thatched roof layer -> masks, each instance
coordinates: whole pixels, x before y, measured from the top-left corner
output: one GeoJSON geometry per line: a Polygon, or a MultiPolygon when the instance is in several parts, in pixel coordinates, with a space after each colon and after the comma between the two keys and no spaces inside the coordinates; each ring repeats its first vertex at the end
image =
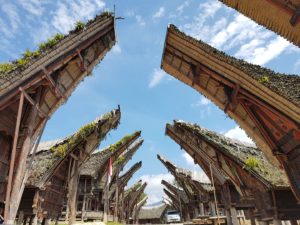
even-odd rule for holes
{"type": "MultiPolygon", "coordinates": [[[[130,135],[125,136],[116,143],[107,147],[101,151],[99,152],[94,153],[90,158],[82,167],[80,174],[94,177],[99,176],[100,168],[102,168],[108,161],[110,157],[114,157],[115,158],[122,154],[128,147],[134,141],[140,136],[141,132],[137,131],[130,135]]],[[[100,176],[102,175],[104,174],[100,174],[100,176]]]]}
{"type": "MultiPolygon", "coordinates": [[[[38,50],[29,54],[27,52],[23,54],[23,58],[16,60],[12,63],[1,64],[0,71],[0,95],[4,94],[7,90],[12,88],[9,86],[16,86],[22,82],[30,76],[35,75],[30,71],[39,68],[42,63],[49,60],[50,56],[55,55],[59,55],[56,53],[61,52],[61,47],[66,45],[65,49],[77,42],[79,44],[80,42],[85,40],[88,35],[98,28],[98,24],[103,25],[107,21],[113,19],[113,15],[106,12],[102,14],[97,16],[92,20],[91,20],[79,27],[77,27],[68,34],[64,35],[58,34],[54,37],[48,40],[48,42],[41,44],[38,50]],[[72,43],[70,45],[70,40],[72,43]]],[[[114,40],[106,40],[110,49],[116,41],[114,40]]]]}
{"type": "Polygon", "coordinates": [[[97,138],[95,148],[99,145],[101,141],[111,129],[114,129],[118,126],[120,118],[120,110],[118,109],[110,112],[101,116],[91,123],[86,125],[80,129],[74,134],[66,138],[59,141],[48,142],[40,145],[39,150],[35,156],[29,177],[27,181],[27,185],[38,186],[42,186],[51,174],[75,148],[77,146],[81,143],[88,141],[89,136],[95,134],[97,138]],[[90,129],[85,129],[88,127],[90,129]]]}
{"type": "Polygon", "coordinates": [[[145,208],[140,209],[139,218],[140,220],[153,219],[160,219],[163,215],[165,211],[167,208],[167,204],[163,204],[157,207],[145,208]]]}
{"type": "Polygon", "coordinates": [[[256,81],[257,85],[263,85],[284,98],[285,98],[299,107],[300,107],[300,76],[296,75],[289,75],[275,72],[270,69],[249,63],[241,59],[230,56],[223,52],[213,47],[202,41],[189,36],[182,32],[174,25],[170,25],[168,28],[168,32],[172,32],[206,52],[208,55],[212,55],[219,60],[224,62],[231,66],[236,68],[252,78],[256,81]]]}
{"type": "Polygon", "coordinates": [[[206,141],[231,158],[238,163],[244,169],[256,174],[268,182],[272,185],[277,186],[288,186],[288,181],[286,176],[284,172],[271,164],[265,156],[263,152],[256,147],[252,145],[246,144],[236,140],[228,138],[215,132],[202,128],[196,124],[193,124],[181,121],[174,121],[174,125],[182,128],[190,132],[195,135],[199,138],[206,141]]]}

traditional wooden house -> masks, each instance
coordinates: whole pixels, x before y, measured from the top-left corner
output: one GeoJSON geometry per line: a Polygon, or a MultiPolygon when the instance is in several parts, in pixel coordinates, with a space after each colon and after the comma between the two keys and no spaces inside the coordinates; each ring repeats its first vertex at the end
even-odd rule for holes
{"type": "Polygon", "coordinates": [[[123,162],[128,160],[141,144],[143,142],[141,141],[134,142],[140,137],[140,132],[136,132],[131,135],[128,135],[121,139],[116,146],[112,145],[99,152],[93,154],[89,160],[85,163],[80,171],[79,187],[77,203],[77,217],[81,217],[82,220],[93,219],[98,219],[102,218],[103,208],[103,204],[102,199],[105,194],[104,192],[106,180],[106,170],[101,169],[106,167],[110,159],[115,159],[118,157],[114,164],[113,169],[116,169],[117,166],[123,162]]]}
{"type": "Polygon", "coordinates": [[[130,169],[118,178],[118,182],[115,182],[112,187],[113,190],[111,192],[116,194],[111,194],[111,197],[109,198],[111,201],[111,205],[115,221],[118,221],[122,219],[123,208],[125,191],[125,186],[127,186],[128,182],[132,177],[136,171],[140,169],[142,165],[142,161],[135,163],[130,169]],[[118,191],[117,193],[117,188],[115,187],[118,187],[118,191]]]}
{"type": "Polygon", "coordinates": [[[145,196],[139,199],[139,201],[135,206],[133,211],[132,220],[133,224],[139,224],[139,215],[142,208],[147,202],[148,198],[148,197],[145,193],[145,196]]]}
{"type": "Polygon", "coordinates": [[[215,213],[218,214],[217,210],[220,208],[224,208],[224,214],[226,214],[228,224],[238,224],[237,210],[246,210],[250,213],[248,218],[254,223],[254,216],[252,212],[254,208],[254,203],[253,198],[249,198],[243,194],[241,190],[237,188],[232,181],[222,169],[219,164],[213,162],[209,155],[205,152],[199,144],[201,142],[197,139],[195,135],[189,135],[182,127],[178,126],[178,122],[175,120],[174,125],[167,124],[166,129],[166,134],[170,137],[182,147],[195,161],[203,170],[210,179],[214,187],[214,202],[216,202],[218,207],[211,207],[216,209],[215,213]]]}
{"type": "Polygon", "coordinates": [[[273,224],[280,224],[282,220],[291,220],[292,224],[297,224],[296,220],[300,218],[300,206],[291,191],[286,177],[284,172],[271,164],[262,152],[254,146],[246,145],[235,140],[230,139],[216,133],[200,127],[196,125],[183,122],[177,122],[175,126],[180,126],[192,135],[196,136],[201,144],[199,145],[202,150],[206,152],[214,163],[219,165],[232,181],[236,188],[242,192],[242,196],[254,199],[255,208],[254,215],[259,221],[268,221],[273,220],[273,224]]]}
{"type": "Polygon", "coordinates": [[[182,220],[188,222],[192,220],[194,216],[194,209],[193,209],[191,204],[190,203],[189,198],[185,191],[184,192],[183,188],[176,187],[176,186],[164,180],[162,180],[162,184],[166,187],[163,190],[164,192],[170,200],[173,207],[180,212],[182,220]]]}
{"type": "Polygon", "coordinates": [[[264,26],[269,29],[284,37],[291,42],[300,47],[300,2],[296,0],[291,0],[287,1],[281,0],[253,0],[249,1],[237,0],[220,0],[221,2],[245,15],[255,21],[259,24],[264,26]]]}
{"type": "Polygon", "coordinates": [[[142,208],[139,214],[139,224],[161,224],[165,223],[165,214],[168,208],[169,208],[167,204],[164,203],[160,205],[153,207],[146,207],[142,208]]]}
{"type": "Polygon", "coordinates": [[[39,221],[45,223],[50,219],[58,219],[61,213],[63,204],[63,200],[66,193],[72,191],[71,182],[74,175],[74,167],[79,167],[98,146],[103,139],[110,130],[116,128],[119,123],[120,117],[120,110],[115,110],[100,117],[91,123],[86,125],[80,129],[74,134],[60,141],[48,142],[39,146],[38,150],[39,151],[30,155],[33,159],[32,165],[22,198],[21,199],[19,210],[19,223],[25,222],[29,219],[29,224],[34,223],[35,224],[39,221]],[[33,154],[36,156],[33,158],[33,154]]]}
{"type": "Polygon", "coordinates": [[[147,184],[146,182],[142,183],[142,181],[139,181],[130,188],[129,189],[125,191],[120,200],[121,200],[121,205],[120,220],[126,222],[127,224],[131,222],[132,220],[133,212],[134,208],[139,201],[144,192],[145,188],[146,188],[147,184]]]}
{"type": "MultiPolygon", "coordinates": [[[[299,149],[300,141],[300,98],[299,94],[300,86],[300,76],[294,75],[284,75],[259,66],[250,64],[244,61],[228,56],[203,42],[188,36],[181,32],[174,26],[171,25],[168,28],[162,62],[162,68],[167,72],[206,96],[239,124],[254,141],[257,145],[266,155],[273,164],[279,166],[281,163],[287,174],[293,191],[299,202],[300,199],[300,153],[299,149]]],[[[263,0],[260,2],[267,2],[263,0]]]]}
{"type": "Polygon", "coordinates": [[[182,189],[181,191],[173,185],[163,180],[162,179],[162,184],[171,192],[176,196],[176,192],[177,193],[184,191],[185,196],[181,204],[182,205],[181,208],[187,208],[187,210],[182,210],[189,213],[188,217],[187,215],[182,217],[187,218],[193,219],[199,216],[208,215],[215,215],[214,199],[213,194],[213,189],[211,184],[207,184],[200,181],[192,177],[192,172],[178,167],[169,161],[158,155],[158,158],[164,165],[168,170],[174,177],[177,185],[179,185],[182,189]],[[184,202],[186,198],[187,203],[184,202]]]}
{"type": "Polygon", "coordinates": [[[13,224],[26,180],[24,177],[28,176],[28,167],[26,167],[26,160],[35,140],[36,144],[43,132],[46,122],[61,104],[65,103],[68,98],[80,82],[91,72],[95,65],[99,63],[115,43],[115,21],[114,16],[108,13],[104,13],[86,24],[78,27],[65,36],[59,34],[52,38],[47,42],[41,44],[39,50],[32,52],[28,51],[24,53],[22,58],[12,63],[8,63],[0,64],[0,167],[0,211],[2,216],[4,210],[5,224],[13,224]]]}

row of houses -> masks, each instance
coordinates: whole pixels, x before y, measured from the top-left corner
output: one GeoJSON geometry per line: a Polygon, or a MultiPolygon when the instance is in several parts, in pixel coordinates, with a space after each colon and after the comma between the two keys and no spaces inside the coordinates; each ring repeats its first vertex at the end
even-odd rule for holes
{"type": "MultiPolygon", "coordinates": [[[[170,203],[181,212],[184,220],[188,221],[192,219],[223,214],[228,224],[238,225],[240,212],[250,220],[252,225],[258,221],[261,224],[281,224],[283,220],[295,225],[300,218],[300,150],[300,116],[300,77],[296,75],[288,75],[275,72],[267,68],[252,64],[228,55],[204,42],[193,38],[183,33],[174,25],[169,25],[167,31],[163,52],[161,68],[171,75],[198,91],[209,99],[245,130],[249,137],[255,142],[256,146],[252,146],[229,139],[219,134],[194,124],[181,121],[175,121],[171,124],[166,124],[166,134],[185,150],[203,170],[211,180],[211,184],[205,184],[193,179],[190,173],[177,167],[167,160],[158,156],[160,160],[174,176],[178,185],[174,186],[166,181],[162,181],[170,203]]],[[[251,18],[258,23],[277,33],[299,47],[300,34],[299,13],[299,1],[263,0],[244,1],[240,0],[222,0],[221,2],[251,18]]]]}
{"type": "Polygon", "coordinates": [[[135,172],[142,166],[141,162],[136,163],[127,171],[121,174],[125,166],[143,142],[140,131],[134,133],[100,151],[95,152],[101,142],[112,129],[116,129],[120,122],[121,114],[120,107],[100,117],[81,128],[73,134],[63,139],[44,143],[40,143],[41,137],[48,120],[60,106],[64,104],[81,81],[87,76],[91,74],[93,69],[103,58],[116,42],[115,18],[112,13],[105,12],[86,23],[78,25],[66,35],[57,34],[44,43],[40,44],[38,49],[33,52],[28,51],[21,59],[13,62],[1,64],[0,77],[0,215],[6,225],[14,224],[16,219],[19,224],[48,224],[50,220],[66,219],[72,225],[76,220],[99,219],[108,214],[114,214],[127,221],[139,212],[141,206],[147,201],[144,192],[146,182],[133,192],[126,192],[125,187],[135,172]],[[108,183],[106,173],[111,159],[113,164],[112,182],[108,183]],[[130,204],[130,210],[124,212],[119,204],[130,204]],[[140,199],[141,194],[144,198],[140,199]]]}

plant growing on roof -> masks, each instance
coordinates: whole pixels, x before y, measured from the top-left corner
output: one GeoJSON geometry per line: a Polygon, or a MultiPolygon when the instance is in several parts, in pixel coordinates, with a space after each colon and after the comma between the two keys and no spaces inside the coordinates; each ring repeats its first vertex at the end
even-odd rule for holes
{"type": "Polygon", "coordinates": [[[245,164],[248,169],[252,169],[252,170],[259,167],[260,166],[260,162],[258,158],[257,160],[257,158],[253,156],[249,156],[245,161],[245,164]]]}
{"type": "Polygon", "coordinates": [[[0,66],[0,73],[5,73],[11,71],[14,67],[14,65],[10,63],[1,63],[0,66]]]}
{"type": "Polygon", "coordinates": [[[116,149],[120,147],[124,144],[126,143],[135,136],[137,132],[133,133],[135,134],[127,135],[120,140],[116,143],[109,146],[109,150],[111,151],[115,151],[116,149]]]}
{"type": "Polygon", "coordinates": [[[77,21],[75,24],[75,31],[77,31],[81,30],[85,28],[85,23],[81,21],[77,21]]]}
{"type": "Polygon", "coordinates": [[[258,81],[259,83],[263,84],[269,82],[270,79],[268,75],[265,75],[261,77],[258,81]]]}

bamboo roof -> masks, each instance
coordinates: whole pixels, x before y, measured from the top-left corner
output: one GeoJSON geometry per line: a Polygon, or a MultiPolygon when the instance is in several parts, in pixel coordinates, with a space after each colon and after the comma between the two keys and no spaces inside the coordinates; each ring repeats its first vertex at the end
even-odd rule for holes
{"type": "MultiPolygon", "coordinates": [[[[1,67],[0,74],[0,96],[4,95],[13,89],[30,79],[45,68],[50,64],[55,64],[55,62],[59,57],[70,56],[76,54],[76,49],[79,49],[80,45],[92,37],[96,37],[100,31],[103,35],[111,31],[113,35],[106,35],[103,40],[109,49],[115,44],[114,18],[112,14],[105,12],[91,20],[81,26],[76,28],[65,35],[59,34],[48,40],[48,42],[41,44],[38,50],[26,56],[26,51],[23,55],[23,58],[19,59],[7,64],[8,69],[4,67],[1,67]],[[106,29],[102,30],[104,26],[106,29]],[[107,28],[111,25],[110,29],[107,28]]],[[[102,59],[104,55],[100,56],[97,63],[102,59]]],[[[94,63],[92,67],[94,67],[96,63],[94,63]]],[[[91,69],[86,74],[90,73],[91,69]]],[[[53,68],[54,70],[58,68],[53,68]]]]}
{"type": "Polygon", "coordinates": [[[147,208],[143,208],[141,209],[138,217],[140,220],[153,219],[159,219],[163,217],[166,210],[168,206],[166,205],[168,204],[163,204],[156,207],[147,208]]]}
{"type": "Polygon", "coordinates": [[[287,178],[283,170],[279,169],[270,163],[262,151],[255,146],[240,142],[240,141],[228,138],[215,132],[202,128],[196,124],[193,124],[182,121],[174,121],[174,125],[182,128],[186,130],[194,135],[198,138],[202,139],[214,146],[216,150],[221,152],[231,158],[235,161],[244,169],[256,175],[264,180],[268,182],[273,186],[289,186],[287,178]],[[252,165],[251,161],[256,162],[252,165]]]}
{"type": "Polygon", "coordinates": [[[114,129],[118,126],[120,118],[120,110],[118,109],[110,112],[101,116],[92,122],[80,128],[77,132],[70,136],[64,139],[57,141],[48,142],[44,144],[41,144],[34,158],[28,179],[26,184],[32,186],[40,187],[44,185],[54,172],[75,149],[83,143],[87,142],[92,146],[92,151],[99,146],[101,140],[103,140],[108,132],[112,129],[114,129]]]}
{"type": "Polygon", "coordinates": [[[177,186],[176,186],[165,180],[162,180],[161,183],[166,187],[165,189],[172,194],[174,195],[172,196],[176,196],[177,200],[179,197],[183,203],[189,203],[189,199],[187,193],[182,189],[177,186]]]}
{"type": "Polygon", "coordinates": [[[271,1],[265,0],[253,0],[249,1],[239,0],[221,0],[219,1],[234,9],[255,21],[259,24],[264,26],[269,29],[275,32],[281,36],[285,38],[294,44],[300,47],[300,27],[299,18],[292,20],[293,15],[296,15],[296,11],[299,10],[300,4],[300,0],[291,0],[287,1],[283,0],[275,0],[271,1]]]}

